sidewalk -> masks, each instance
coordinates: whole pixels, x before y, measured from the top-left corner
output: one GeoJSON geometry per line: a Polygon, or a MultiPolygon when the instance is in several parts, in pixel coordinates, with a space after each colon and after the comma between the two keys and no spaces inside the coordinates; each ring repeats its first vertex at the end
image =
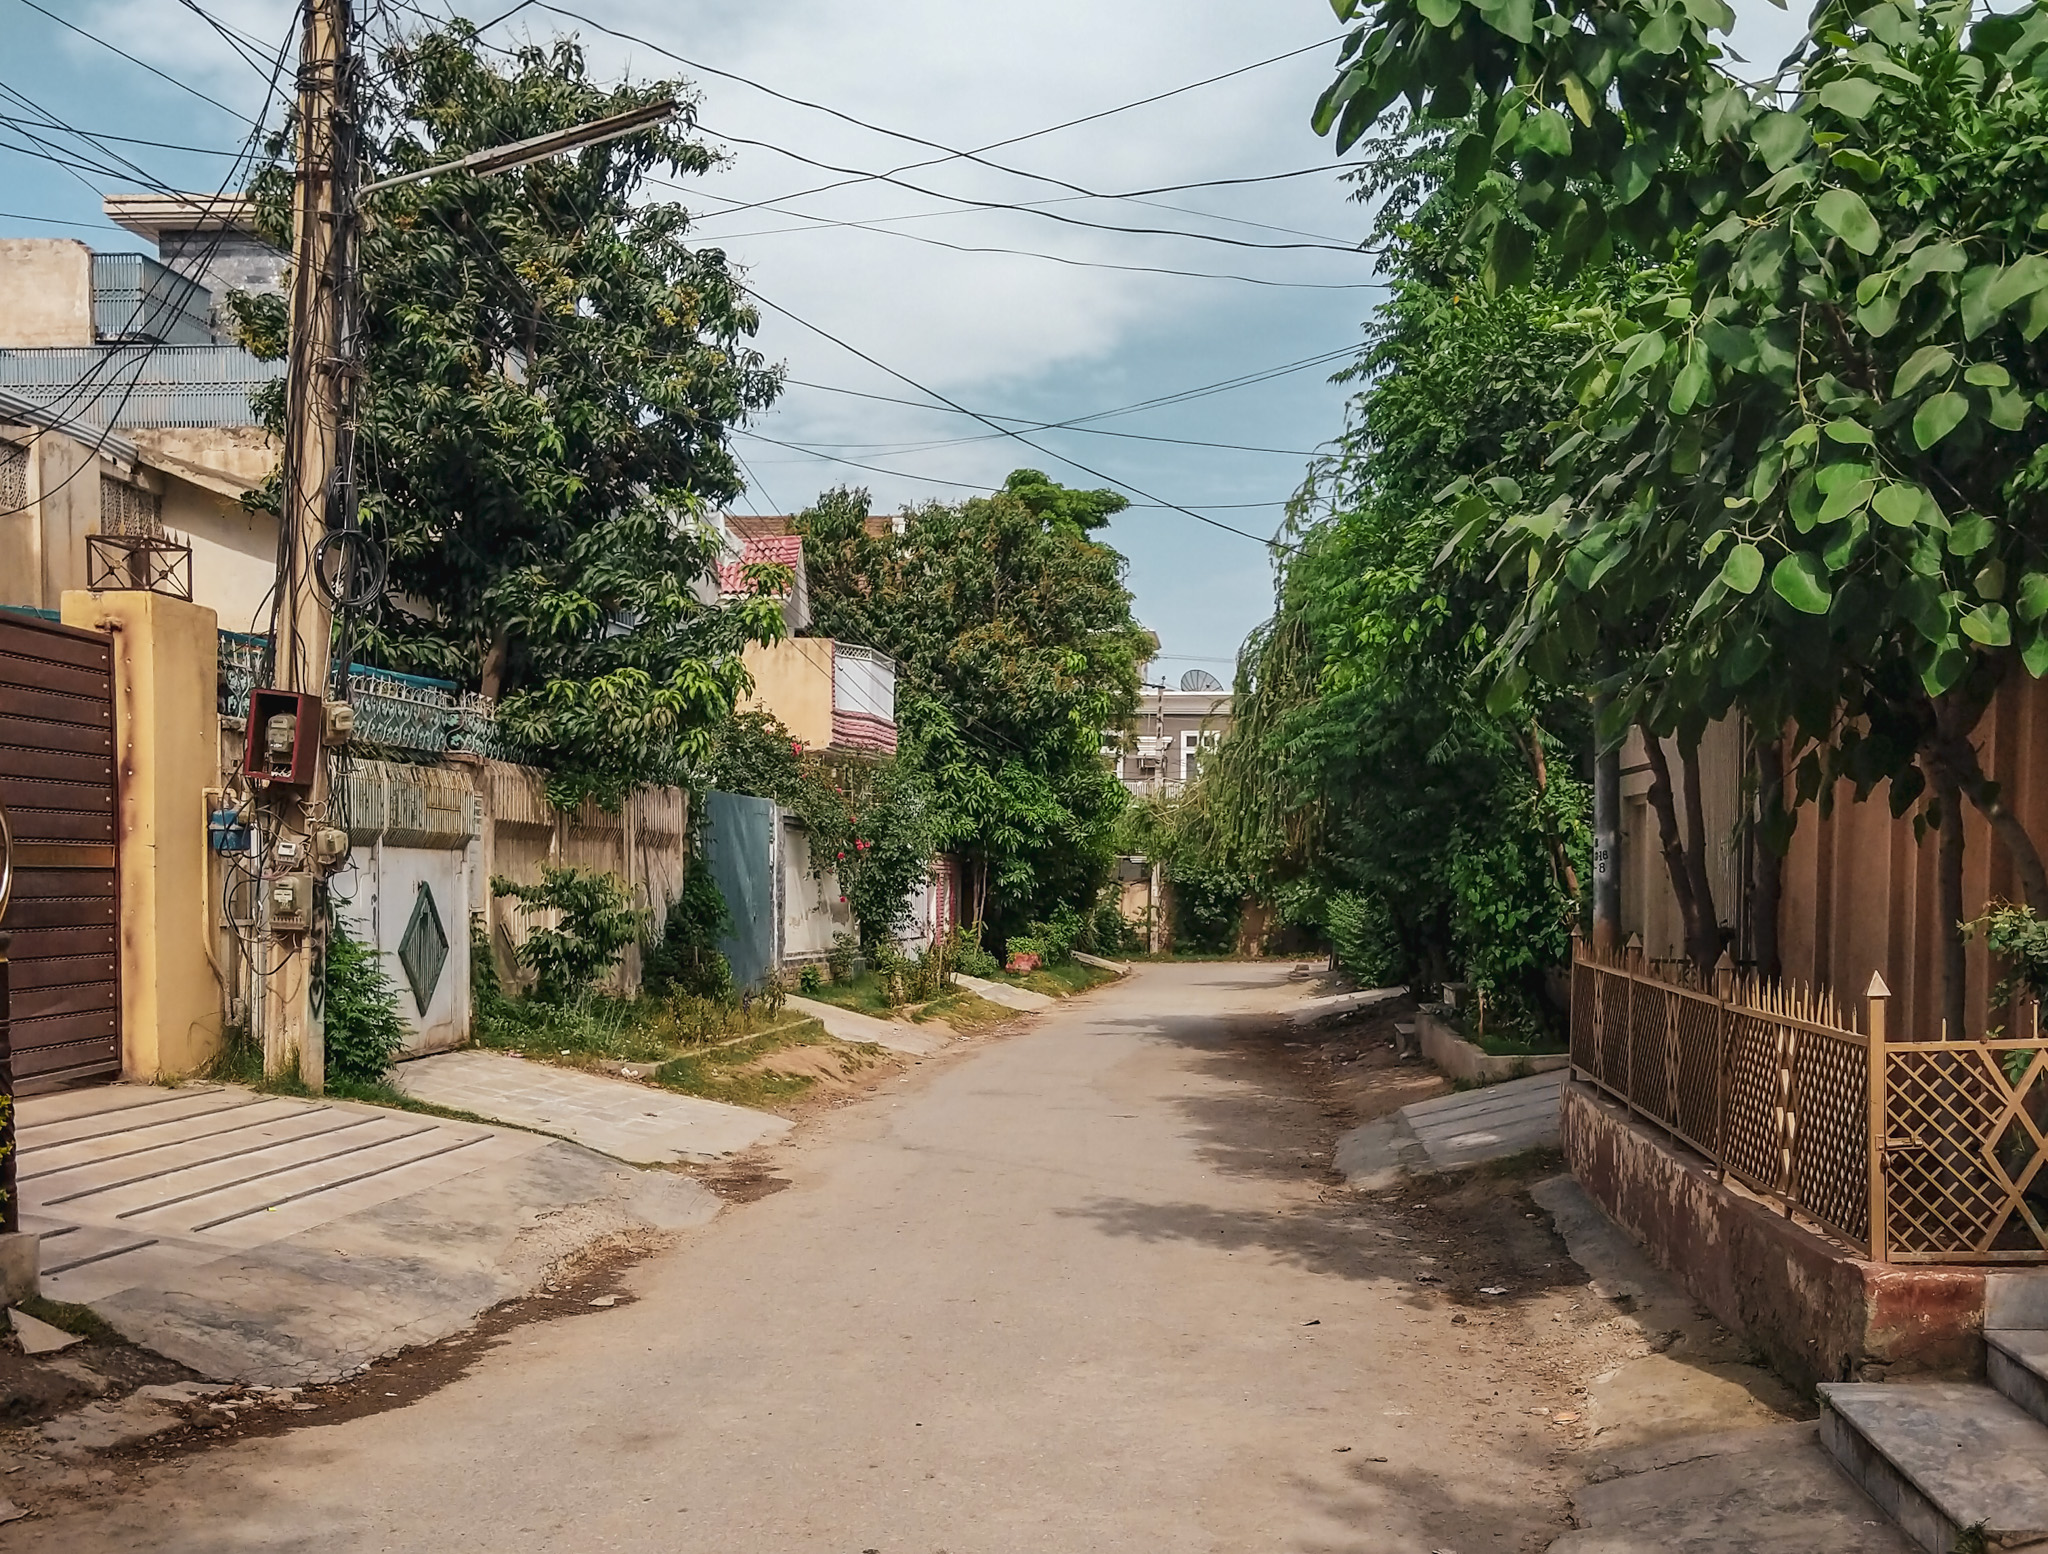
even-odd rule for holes
{"type": "Polygon", "coordinates": [[[530,1289],[551,1262],[602,1236],[635,1228],[675,1228],[707,1222],[720,1206],[711,1191],[689,1178],[634,1172],[577,1146],[528,1133],[326,1100],[268,1097],[237,1088],[115,1085],[22,1099],[19,1103],[23,1229],[40,1233],[45,1298],[88,1305],[129,1339],[211,1377],[281,1386],[335,1381],[390,1353],[462,1330],[480,1311],[530,1289]]]}
{"type": "Polygon", "coordinates": [[[627,1164],[673,1164],[717,1159],[785,1135],[793,1124],[773,1115],[623,1080],[532,1061],[502,1053],[470,1049],[401,1062],[393,1071],[392,1082],[407,1095],[432,1104],[562,1136],[627,1164]]]}
{"type": "Polygon", "coordinates": [[[879,1018],[819,1000],[789,995],[786,1007],[796,1012],[817,1019],[834,1040],[878,1045],[897,1052],[918,1057],[928,1056],[943,1049],[949,1038],[949,1028],[941,1024],[921,1026],[879,1018]]]}

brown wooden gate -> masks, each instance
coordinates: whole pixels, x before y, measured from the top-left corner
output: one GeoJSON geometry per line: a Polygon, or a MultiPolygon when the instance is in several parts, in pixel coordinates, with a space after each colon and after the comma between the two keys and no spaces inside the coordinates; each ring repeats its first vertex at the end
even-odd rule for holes
{"type": "Polygon", "coordinates": [[[15,887],[3,927],[11,936],[13,1066],[17,1093],[29,1094],[71,1083],[116,1077],[120,1069],[120,1015],[116,869],[116,774],[111,647],[108,637],[0,609],[0,805],[6,806],[14,836],[15,887]]]}

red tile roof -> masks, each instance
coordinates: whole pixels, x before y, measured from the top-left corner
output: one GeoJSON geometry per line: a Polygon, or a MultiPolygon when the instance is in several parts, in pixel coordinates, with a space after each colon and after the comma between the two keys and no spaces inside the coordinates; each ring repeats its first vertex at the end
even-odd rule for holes
{"type": "Polygon", "coordinates": [[[741,557],[736,561],[722,564],[719,571],[721,593],[726,594],[740,594],[747,591],[743,568],[757,564],[779,564],[795,570],[803,564],[803,543],[801,538],[792,534],[745,537],[741,557]]]}

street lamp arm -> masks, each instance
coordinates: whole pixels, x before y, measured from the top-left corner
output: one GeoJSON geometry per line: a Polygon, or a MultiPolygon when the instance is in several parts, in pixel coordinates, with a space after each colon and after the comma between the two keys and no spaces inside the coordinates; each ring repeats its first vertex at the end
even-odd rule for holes
{"type": "Polygon", "coordinates": [[[473,153],[453,161],[365,184],[358,192],[361,196],[444,173],[456,172],[489,173],[513,169],[567,151],[575,150],[626,136],[667,120],[675,114],[679,104],[672,98],[583,124],[473,153]]]}

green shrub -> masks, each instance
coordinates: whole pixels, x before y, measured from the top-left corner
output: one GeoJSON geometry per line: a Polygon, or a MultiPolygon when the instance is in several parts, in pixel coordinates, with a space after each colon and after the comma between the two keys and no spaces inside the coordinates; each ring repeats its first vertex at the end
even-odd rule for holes
{"type": "Polygon", "coordinates": [[[1337,966],[1362,987],[1388,986],[1399,979],[1404,959],[1394,923],[1382,897],[1346,892],[1331,896],[1323,913],[1337,966]]]}
{"type": "Polygon", "coordinates": [[[330,920],[325,968],[325,1001],[324,1005],[326,1072],[329,1078],[359,1084],[376,1084],[385,1078],[404,1043],[408,1029],[399,1011],[397,988],[379,963],[379,952],[353,935],[345,921],[336,914],[330,920]]]}
{"type": "Polygon", "coordinates": [[[834,983],[843,983],[852,979],[854,962],[860,951],[860,942],[857,934],[850,932],[842,932],[834,935],[827,962],[834,983]]]}
{"type": "Polygon", "coordinates": [[[717,947],[730,924],[728,908],[702,856],[691,859],[679,896],[667,908],[660,937],[643,950],[643,985],[650,995],[661,998],[674,993],[716,1000],[730,998],[733,986],[730,964],[717,947]]]}
{"type": "Polygon", "coordinates": [[[823,991],[825,983],[824,975],[816,963],[807,963],[800,968],[798,979],[800,992],[807,996],[814,996],[823,991]]]}
{"type": "Polygon", "coordinates": [[[612,874],[569,867],[543,867],[541,885],[522,885],[501,876],[492,878],[493,896],[516,898],[522,912],[532,917],[548,911],[560,914],[557,926],[532,928],[516,952],[519,963],[536,974],[536,996],[548,1003],[568,1003],[588,992],[640,935],[642,916],[633,906],[624,883],[612,874]]]}
{"type": "Polygon", "coordinates": [[[949,940],[947,959],[952,969],[969,976],[988,978],[1001,970],[1001,964],[982,946],[979,928],[970,928],[965,924],[953,927],[949,940]]]}

